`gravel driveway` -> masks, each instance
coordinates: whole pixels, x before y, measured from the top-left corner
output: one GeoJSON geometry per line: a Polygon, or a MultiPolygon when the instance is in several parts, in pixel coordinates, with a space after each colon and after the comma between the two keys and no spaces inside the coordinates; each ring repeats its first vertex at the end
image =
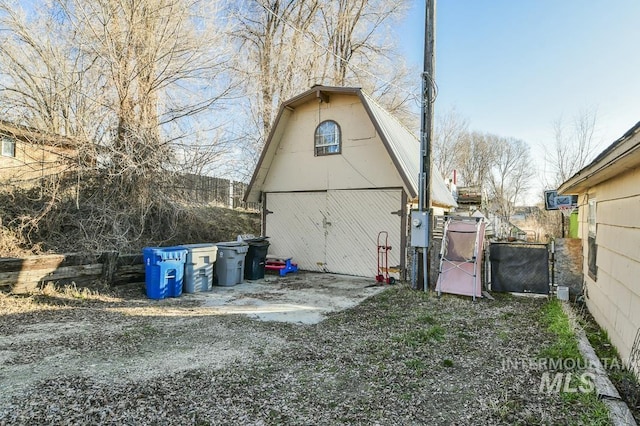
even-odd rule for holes
{"type": "Polygon", "coordinates": [[[146,300],[138,288],[121,289],[111,296],[34,295],[28,298],[0,295],[0,424],[129,424],[190,425],[351,424],[410,425],[565,424],[580,423],[581,407],[557,394],[539,391],[543,371],[505,365],[505,360],[531,360],[550,339],[538,324],[539,310],[546,300],[501,296],[494,301],[445,296],[439,299],[402,286],[370,287],[371,280],[349,279],[349,286],[342,285],[339,277],[319,274],[300,274],[259,283],[250,291],[217,290],[208,297],[200,295],[160,301],[146,300]]]}

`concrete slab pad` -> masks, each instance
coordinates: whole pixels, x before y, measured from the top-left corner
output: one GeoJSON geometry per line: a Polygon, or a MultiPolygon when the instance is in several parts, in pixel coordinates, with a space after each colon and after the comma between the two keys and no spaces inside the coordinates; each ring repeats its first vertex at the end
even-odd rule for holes
{"type": "Polygon", "coordinates": [[[215,287],[209,292],[189,294],[181,297],[201,300],[203,308],[217,314],[242,314],[257,320],[312,324],[322,321],[328,313],[343,310],[357,305],[367,298],[383,291],[385,287],[376,283],[374,279],[330,274],[300,272],[282,277],[270,275],[261,280],[249,281],[230,287],[215,287]]]}

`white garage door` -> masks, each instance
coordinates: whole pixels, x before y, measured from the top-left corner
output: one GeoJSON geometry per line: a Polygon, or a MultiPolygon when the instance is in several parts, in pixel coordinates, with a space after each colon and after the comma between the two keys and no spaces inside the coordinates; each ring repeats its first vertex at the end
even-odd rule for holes
{"type": "Polygon", "coordinates": [[[325,263],[325,232],[327,220],[326,215],[326,192],[306,192],[302,193],[266,193],[266,206],[267,211],[265,227],[265,235],[269,236],[270,246],[268,253],[273,254],[291,256],[301,269],[312,271],[323,271],[325,263]]]}
{"type": "Polygon", "coordinates": [[[402,192],[399,188],[387,190],[347,190],[320,192],[282,193],[269,193],[266,197],[266,208],[271,213],[267,214],[265,230],[271,241],[270,253],[292,255],[301,269],[370,277],[374,277],[377,273],[378,250],[377,241],[379,232],[387,230],[391,249],[388,254],[388,266],[393,267],[400,266],[402,221],[399,213],[402,209],[402,192]]]}

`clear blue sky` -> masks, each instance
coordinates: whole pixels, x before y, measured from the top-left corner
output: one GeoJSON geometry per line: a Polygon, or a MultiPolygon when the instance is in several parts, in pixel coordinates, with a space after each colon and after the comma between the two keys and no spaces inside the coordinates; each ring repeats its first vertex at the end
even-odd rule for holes
{"type": "MultiPolygon", "coordinates": [[[[539,145],[553,141],[552,122],[562,116],[567,121],[586,108],[597,108],[599,151],[621,136],[640,119],[640,0],[438,0],[436,15],[436,79],[439,89],[435,114],[454,108],[469,120],[471,129],[522,139],[529,143],[535,158],[537,171],[543,168],[539,145]]],[[[413,6],[404,23],[400,41],[410,62],[422,70],[423,56],[425,0],[413,0],[413,6]]]]}

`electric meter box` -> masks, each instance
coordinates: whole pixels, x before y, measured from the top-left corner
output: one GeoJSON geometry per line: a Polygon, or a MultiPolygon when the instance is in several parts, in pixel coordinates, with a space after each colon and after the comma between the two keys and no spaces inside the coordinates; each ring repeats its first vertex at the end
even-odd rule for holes
{"type": "Polygon", "coordinates": [[[411,247],[420,247],[424,248],[429,246],[429,219],[427,211],[411,211],[411,247]]]}

